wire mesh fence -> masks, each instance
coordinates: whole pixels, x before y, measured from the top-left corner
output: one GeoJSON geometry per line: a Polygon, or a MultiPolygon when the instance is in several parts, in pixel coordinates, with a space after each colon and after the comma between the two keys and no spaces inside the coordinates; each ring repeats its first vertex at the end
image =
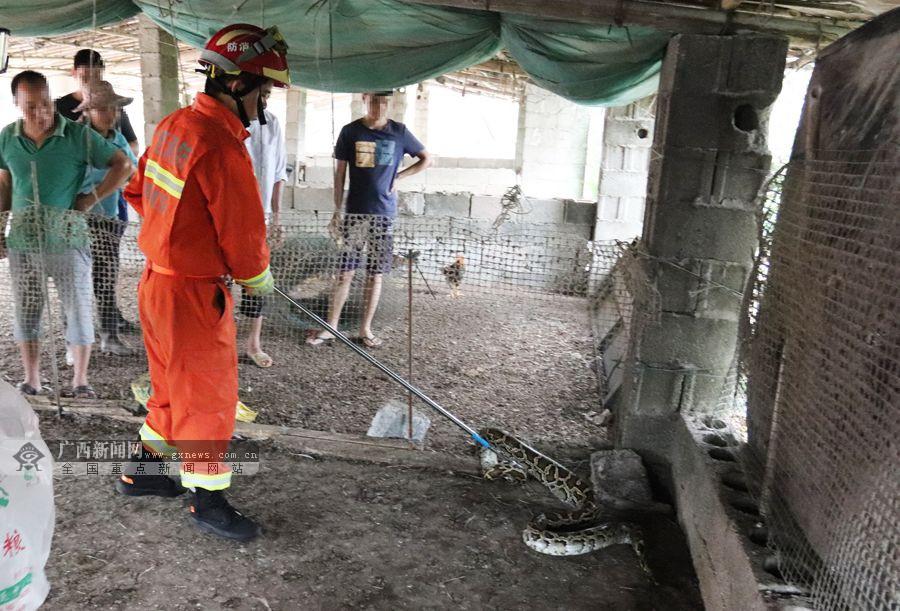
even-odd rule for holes
{"type": "Polygon", "coordinates": [[[876,150],[854,151],[817,151],[815,159],[793,162],[769,182],[762,207],[760,248],[746,295],[737,363],[721,406],[745,412],[749,441],[741,459],[759,483],[759,502],[775,555],[769,568],[808,592],[814,609],[861,609],[894,610],[900,608],[900,421],[896,413],[900,391],[900,328],[896,314],[900,300],[900,212],[896,205],[900,159],[896,146],[876,150]]]}
{"type": "MultiPolygon", "coordinates": [[[[379,359],[476,424],[498,424],[536,438],[569,442],[605,434],[590,417],[599,407],[597,375],[606,376],[595,355],[592,324],[608,330],[630,319],[629,285],[611,273],[626,248],[618,243],[595,243],[576,233],[561,233],[547,226],[429,217],[386,218],[350,215],[334,226],[330,217],[290,212],[270,231],[271,265],[277,284],[293,298],[375,352],[379,359]],[[599,294],[615,297],[616,307],[596,310],[599,294]]],[[[139,226],[70,211],[39,213],[28,210],[11,215],[10,227],[43,232],[50,226],[68,238],[58,243],[44,236],[22,244],[9,238],[8,265],[0,266],[0,324],[9,338],[40,340],[45,383],[52,391],[69,389],[73,359],[83,358],[76,346],[96,341],[86,374],[100,399],[131,400],[131,382],[147,372],[139,326],[137,286],[147,265],[137,243],[139,226]],[[18,289],[23,275],[19,257],[35,264],[27,277],[37,299],[26,299],[18,289]],[[27,322],[30,335],[17,331],[27,322]]],[[[378,407],[392,401],[408,401],[405,392],[322,333],[319,327],[284,299],[274,296],[253,299],[234,285],[234,316],[239,322],[241,399],[260,413],[257,422],[363,434],[378,407]],[[271,369],[257,368],[247,356],[255,318],[262,319],[261,348],[276,362],[271,369]]],[[[460,438],[452,427],[433,419],[431,447],[457,448],[460,438]]],[[[4,368],[13,379],[22,368],[12,340],[3,354],[4,368]]]]}

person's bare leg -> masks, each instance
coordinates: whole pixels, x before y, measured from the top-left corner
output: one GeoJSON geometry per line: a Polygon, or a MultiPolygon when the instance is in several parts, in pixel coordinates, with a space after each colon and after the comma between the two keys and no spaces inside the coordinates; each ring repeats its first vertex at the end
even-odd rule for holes
{"type": "Polygon", "coordinates": [[[263,319],[262,315],[257,317],[250,319],[250,327],[248,335],[245,342],[245,353],[258,367],[267,368],[273,366],[273,359],[261,349],[261,334],[263,319]]]}
{"type": "Polygon", "coordinates": [[[258,353],[262,352],[261,343],[261,333],[263,320],[262,316],[250,319],[249,328],[249,332],[245,344],[245,350],[248,355],[258,354],[258,353]]]}
{"type": "Polygon", "coordinates": [[[36,390],[41,390],[40,369],[40,350],[38,341],[25,341],[18,344],[25,374],[24,383],[29,385],[36,390]]]}
{"type": "Polygon", "coordinates": [[[80,386],[88,386],[87,372],[91,353],[92,345],[88,344],[86,345],[73,345],[71,346],[74,359],[72,384],[73,388],[80,386]]]}
{"type": "MultiPolygon", "coordinates": [[[[344,306],[349,296],[350,290],[354,276],[356,270],[350,270],[341,272],[330,303],[327,323],[337,330],[341,314],[344,306]]],[[[333,335],[329,331],[321,330],[310,343],[316,345],[322,341],[332,339],[333,335]]]]}
{"type": "Polygon", "coordinates": [[[372,324],[380,299],[382,287],[383,274],[379,273],[375,273],[367,275],[364,297],[364,315],[361,322],[359,334],[361,338],[373,340],[375,337],[371,329],[372,324]]]}

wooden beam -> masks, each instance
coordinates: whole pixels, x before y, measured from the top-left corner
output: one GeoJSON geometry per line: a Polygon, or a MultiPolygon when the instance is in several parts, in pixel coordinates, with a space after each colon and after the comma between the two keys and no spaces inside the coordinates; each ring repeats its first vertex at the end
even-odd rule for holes
{"type": "MultiPolygon", "coordinates": [[[[35,45],[34,49],[46,49],[55,46],[70,48],[79,50],[90,47],[89,42],[85,41],[85,44],[78,44],[70,42],[63,42],[50,38],[41,37],[35,39],[41,42],[41,45],[35,45]]],[[[135,56],[139,54],[137,50],[98,46],[92,46],[93,50],[103,53],[112,53],[135,56]]]]}
{"type": "MultiPolygon", "coordinates": [[[[394,466],[419,468],[468,474],[481,476],[480,465],[474,456],[457,456],[419,448],[402,439],[371,438],[366,436],[318,431],[293,427],[236,422],[235,432],[252,440],[270,440],[277,445],[306,455],[363,461],[394,466]]],[[[122,401],[110,400],[67,400],[64,404],[66,412],[107,418],[129,424],[136,428],[145,421],[145,417],[130,414],[121,407],[122,401]]],[[[26,397],[34,410],[56,412],[57,407],[48,397],[26,397]]]]}
{"type": "Polygon", "coordinates": [[[474,69],[522,77],[528,77],[527,73],[516,63],[509,61],[504,61],[496,59],[492,59],[469,67],[468,69],[474,69]]]}
{"type": "Polygon", "coordinates": [[[536,0],[405,0],[410,3],[532,16],[586,23],[640,25],[671,32],[715,35],[728,31],[754,31],[786,36],[810,44],[815,44],[842,36],[858,24],[843,23],[837,24],[832,20],[814,18],[806,20],[788,18],[783,16],[755,14],[741,11],[727,12],[679,4],[649,0],[556,0],[552,3],[536,0]]]}

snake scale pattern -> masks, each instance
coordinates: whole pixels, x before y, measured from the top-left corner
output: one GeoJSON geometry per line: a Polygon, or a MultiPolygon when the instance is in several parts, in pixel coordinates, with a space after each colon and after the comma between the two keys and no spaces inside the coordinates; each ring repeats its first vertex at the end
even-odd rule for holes
{"type": "Polygon", "coordinates": [[[593,488],[567,468],[511,435],[498,429],[489,428],[478,431],[490,444],[506,453],[513,460],[508,460],[485,448],[481,449],[481,462],[484,478],[489,479],[504,479],[523,482],[529,475],[547,488],[554,497],[573,509],[569,512],[541,514],[531,520],[523,531],[523,541],[529,548],[544,554],[560,556],[580,555],[618,544],[627,544],[632,547],[643,570],[649,573],[643,554],[643,538],[639,527],[631,522],[601,522],[602,508],[595,502],[593,488]]]}

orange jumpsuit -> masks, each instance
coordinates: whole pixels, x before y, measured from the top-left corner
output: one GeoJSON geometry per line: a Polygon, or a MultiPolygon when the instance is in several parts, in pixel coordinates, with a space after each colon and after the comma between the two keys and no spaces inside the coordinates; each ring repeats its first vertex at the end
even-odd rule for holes
{"type": "Polygon", "coordinates": [[[143,219],[137,243],[148,261],[138,288],[139,311],[149,363],[152,391],[147,407],[149,412],[140,434],[143,443],[151,452],[200,452],[190,459],[181,457],[182,485],[217,490],[229,487],[232,474],[225,463],[211,456],[225,451],[233,433],[238,392],[236,329],[232,314],[233,299],[222,277],[228,275],[252,288],[269,276],[265,221],[256,179],[243,140],[249,135],[236,115],[213,97],[200,93],[192,105],[168,115],[156,128],[152,142],[140,160],[138,170],[124,192],[127,200],[143,219]]]}

